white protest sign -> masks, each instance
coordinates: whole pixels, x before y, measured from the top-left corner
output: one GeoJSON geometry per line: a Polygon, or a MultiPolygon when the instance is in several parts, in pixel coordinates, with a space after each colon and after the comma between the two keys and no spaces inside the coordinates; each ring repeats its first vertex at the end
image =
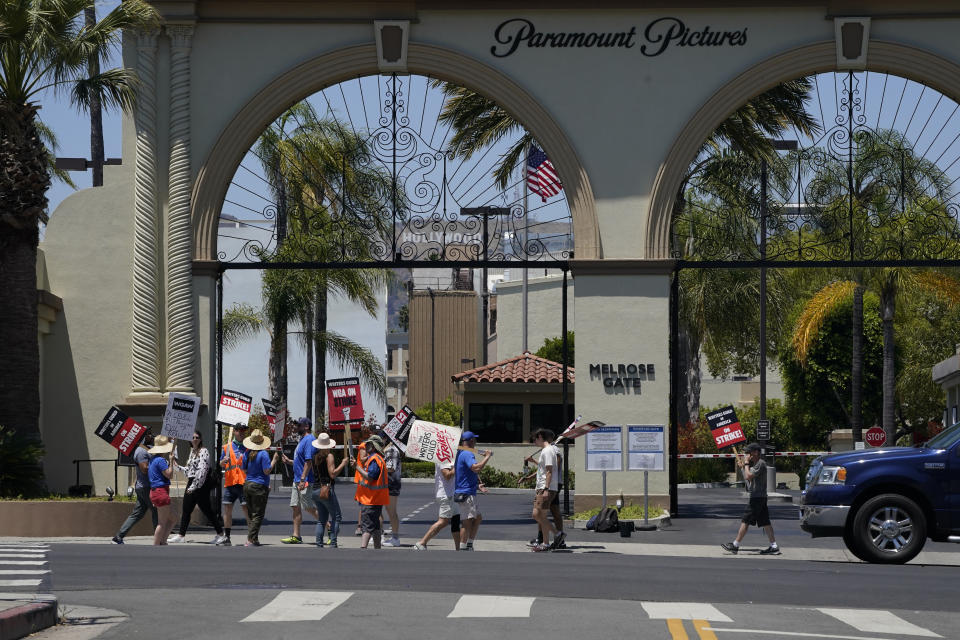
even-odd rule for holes
{"type": "Polygon", "coordinates": [[[188,440],[192,438],[196,425],[199,410],[201,402],[200,398],[177,393],[170,393],[162,425],[161,434],[175,439],[188,440]]]}
{"type": "Polygon", "coordinates": [[[216,421],[227,424],[232,425],[239,423],[247,426],[252,408],[252,397],[235,391],[224,389],[221,394],[216,421]]]}
{"type": "Polygon", "coordinates": [[[406,457],[437,463],[454,462],[457,448],[461,435],[461,428],[449,426],[421,420],[415,420],[410,430],[406,445],[406,457]]]}
{"type": "Polygon", "coordinates": [[[406,442],[412,423],[416,419],[416,415],[409,406],[405,405],[387,424],[383,429],[386,434],[396,445],[402,452],[406,453],[406,442]]]}

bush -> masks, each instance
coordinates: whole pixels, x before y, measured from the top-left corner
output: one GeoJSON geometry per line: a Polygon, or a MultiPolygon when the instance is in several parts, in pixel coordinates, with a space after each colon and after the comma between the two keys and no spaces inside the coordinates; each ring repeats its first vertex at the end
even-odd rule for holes
{"type": "Polygon", "coordinates": [[[419,460],[407,459],[405,458],[402,463],[402,477],[409,478],[432,478],[435,473],[435,466],[433,463],[419,460]]]}
{"type": "MultiPolygon", "coordinates": [[[[720,482],[725,481],[728,472],[732,470],[732,464],[729,459],[679,459],[678,464],[678,483],[697,483],[720,482]]],[[[716,445],[705,419],[701,417],[697,422],[689,422],[678,430],[678,454],[707,453],[717,453],[716,445]]]]}
{"type": "Polygon", "coordinates": [[[45,452],[43,446],[37,438],[19,433],[7,428],[0,426],[0,497],[8,498],[15,497],[36,497],[46,493],[43,471],[41,462],[45,452]]]}

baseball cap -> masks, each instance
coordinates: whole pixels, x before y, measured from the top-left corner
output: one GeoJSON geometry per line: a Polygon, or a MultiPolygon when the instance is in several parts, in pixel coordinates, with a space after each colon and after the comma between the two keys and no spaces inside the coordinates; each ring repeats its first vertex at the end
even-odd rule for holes
{"type": "Polygon", "coordinates": [[[745,450],[746,453],[750,453],[756,451],[762,451],[762,446],[755,442],[746,445],[745,450]]]}
{"type": "Polygon", "coordinates": [[[462,433],[462,440],[468,440],[477,438],[477,435],[471,431],[466,431],[462,433]]]}
{"type": "Polygon", "coordinates": [[[299,425],[303,425],[308,427],[312,426],[311,420],[306,417],[302,417],[297,420],[297,424],[299,425]]]}

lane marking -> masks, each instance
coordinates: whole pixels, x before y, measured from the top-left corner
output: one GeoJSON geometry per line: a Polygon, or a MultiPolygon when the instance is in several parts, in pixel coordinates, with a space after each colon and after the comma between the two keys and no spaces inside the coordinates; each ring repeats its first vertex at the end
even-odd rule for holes
{"type": "Polygon", "coordinates": [[[762,637],[769,635],[776,635],[794,637],[807,637],[830,640],[891,640],[890,636],[885,638],[841,635],[834,635],[818,633],[797,632],[772,630],[750,629],[718,628],[706,627],[705,630],[721,633],[734,633],[753,634],[762,637]]]}
{"type": "Polygon", "coordinates": [[[18,570],[0,570],[0,575],[38,575],[49,574],[50,570],[17,569],[18,570]]]}
{"type": "Polygon", "coordinates": [[[0,553],[0,558],[28,559],[32,559],[36,560],[45,558],[45,554],[23,553],[0,553]]]}
{"type": "Polygon", "coordinates": [[[354,592],[314,591],[281,591],[271,602],[250,614],[239,622],[273,622],[296,621],[316,621],[320,620],[351,597],[354,592]]]}
{"type": "Polygon", "coordinates": [[[41,561],[29,560],[31,561],[17,560],[0,560],[0,566],[14,565],[35,566],[41,566],[49,563],[45,560],[41,561]]]}
{"type": "Polygon", "coordinates": [[[693,620],[693,625],[698,634],[700,640],[718,640],[706,620],[693,620]]]}
{"type": "Polygon", "coordinates": [[[667,628],[671,635],[672,640],[690,640],[683,626],[682,620],[674,618],[674,619],[667,619],[667,628]]]}
{"type": "Polygon", "coordinates": [[[732,619],[721,612],[712,605],[706,603],[686,602],[640,602],[650,619],[669,619],[698,620],[720,622],[732,622],[732,619]]]}
{"type": "Polygon", "coordinates": [[[530,618],[530,609],[535,599],[531,597],[517,597],[474,595],[462,595],[454,608],[447,617],[452,618],[530,618]]]}
{"type": "Polygon", "coordinates": [[[4,579],[0,581],[0,586],[8,587],[19,586],[38,586],[41,584],[41,580],[37,579],[4,579]]]}
{"type": "Polygon", "coordinates": [[[931,631],[913,624],[897,616],[886,610],[821,608],[817,610],[863,632],[898,634],[938,638],[943,637],[931,631]]]}
{"type": "Polygon", "coordinates": [[[407,522],[420,513],[420,512],[434,504],[435,503],[431,502],[423,505],[412,512],[401,518],[401,522],[407,522]]]}

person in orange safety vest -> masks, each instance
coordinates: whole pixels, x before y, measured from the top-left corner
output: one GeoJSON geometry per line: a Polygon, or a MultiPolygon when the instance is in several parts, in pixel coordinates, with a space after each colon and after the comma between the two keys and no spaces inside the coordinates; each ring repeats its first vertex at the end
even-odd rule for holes
{"type": "Polygon", "coordinates": [[[244,484],[246,480],[246,474],[242,468],[242,461],[243,455],[246,450],[242,443],[247,429],[246,425],[238,422],[233,427],[232,441],[224,445],[221,450],[220,465],[223,470],[224,482],[224,488],[222,496],[222,506],[224,525],[225,539],[220,545],[229,547],[232,543],[230,537],[231,533],[233,508],[234,502],[239,500],[246,519],[249,523],[249,514],[243,491],[244,484]]]}
{"type": "Polygon", "coordinates": [[[380,549],[382,544],[381,518],[383,506],[389,504],[388,476],[383,455],[383,441],[379,436],[373,435],[363,443],[367,456],[357,464],[355,476],[356,484],[355,500],[361,504],[360,527],[362,531],[361,548],[366,549],[372,536],[375,549],[380,549]]]}

